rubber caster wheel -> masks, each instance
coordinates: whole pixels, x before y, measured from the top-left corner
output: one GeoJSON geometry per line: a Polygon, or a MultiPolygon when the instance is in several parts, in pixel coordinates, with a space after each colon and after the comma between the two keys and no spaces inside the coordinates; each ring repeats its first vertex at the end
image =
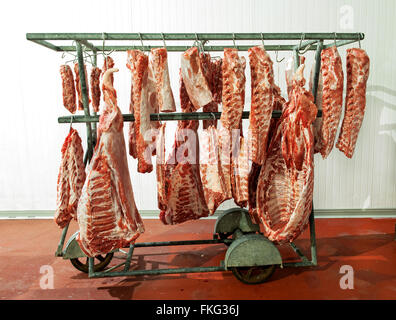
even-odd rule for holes
{"type": "Polygon", "coordinates": [[[270,265],[266,266],[262,266],[244,267],[235,267],[231,268],[232,271],[235,277],[242,282],[246,284],[258,284],[262,283],[266,281],[271,277],[274,272],[276,268],[276,265],[270,265]]]}
{"type": "MultiPolygon", "coordinates": [[[[114,253],[112,252],[105,255],[106,256],[100,255],[96,256],[94,259],[94,271],[101,271],[105,269],[111,261],[113,257],[114,253]]],[[[87,256],[86,258],[76,258],[70,259],[71,262],[74,267],[80,271],[87,273],[89,272],[88,267],[89,269],[89,259],[87,256]],[[81,260],[85,259],[85,263],[81,260]]]]}

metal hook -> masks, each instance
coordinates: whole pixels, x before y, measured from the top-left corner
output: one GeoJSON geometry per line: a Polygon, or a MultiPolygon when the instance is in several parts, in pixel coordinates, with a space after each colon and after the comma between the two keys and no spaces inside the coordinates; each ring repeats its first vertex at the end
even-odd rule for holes
{"type": "Polygon", "coordinates": [[[69,131],[72,129],[73,117],[72,115],[71,117],[70,126],[69,131]]]}
{"type": "Polygon", "coordinates": [[[261,39],[263,48],[265,49],[264,41],[263,34],[261,31],[261,39]]]}
{"type": "Polygon", "coordinates": [[[286,58],[284,57],[280,60],[278,60],[278,50],[274,53],[276,53],[276,62],[280,63],[281,62],[286,58]]]}
{"type": "Polygon", "coordinates": [[[216,117],[214,113],[212,111],[211,114],[213,116],[213,120],[216,120],[216,117]]]}
{"type": "Polygon", "coordinates": [[[334,44],[335,48],[337,45],[336,44],[336,40],[337,34],[338,33],[334,32],[334,44]]]}
{"type": "Polygon", "coordinates": [[[142,50],[144,53],[145,49],[144,51],[144,46],[142,36],[140,32],[139,33],[138,32],[141,43],[142,50]]]}
{"type": "Polygon", "coordinates": [[[234,47],[236,50],[235,37],[235,33],[231,34],[233,35],[233,41],[234,47]]]}
{"type": "Polygon", "coordinates": [[[164,47],[166,50],[166,46],[165,37],[163,33],[161,33],[163,41],[164,47]]]}
{"type": "Polygon", "coordinates": [[[304,40],[305,38],[305,33],[302,33],[302,37],[301,37],[299,45],[297,51],[298,55],[300,56],[304,54],[308,51],[312,44],[307,45],[305,49],[301,52],[300,50],[303,38],[304,40]]]}
{"type": "Polygon", "coordinates": [[[359,47],[361,50],[361,45],[360,38],[361,38],[359,33],[357,33],[358,37],[359,47]]]}

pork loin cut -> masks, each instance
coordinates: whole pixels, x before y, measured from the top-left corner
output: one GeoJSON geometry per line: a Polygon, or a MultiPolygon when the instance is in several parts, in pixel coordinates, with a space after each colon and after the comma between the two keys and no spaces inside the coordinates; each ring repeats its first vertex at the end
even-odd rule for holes
{"type": "Polygon", "coordinates": [[[364,117],[366,102],[366,86],[369,75],[370,61],[368,56],[365,51],[359,48],[353,48],[351,49],[347,49],[347,87],[344,118],[342,124],[341,129],[336,146],[340,151],[344,153],[347,158],[352,158],[355,148],[358,136],[364,117]]]}
{"type": "Polygon", "coordinates": [[[66,109],[73,114],[76,112],[76,96],[73,73],[71,69],[68,65],[61,65],[60,70],[61,77],[62,81],[63,104],[66,109]]]}
{"type": "Polygon", "coordinates": [[[264,164],[267,144],[268,133],[273,111],[274,103],[273,87],[274,83],[272,62],[268,54],[262,46],[256,46],[258,47],[253,47],[248,50],[249,54],[251,73],[251,107],[249,119],[249,128],[250,160],[260,165],[264,164]]]}
{"type": "Polygon", "coordinates": [[[58,175],[57,186],[57,201],[55,213],[55,221],[59,226],[60,228],[64,228],[72,218],[77,219],[77,207],[78,203],[86,176],[85,172],[85,168],[83,160],[83,151],[81,139],[75,129],[71,128],[69,133],[64,142],[61,150],[62,154],[62,160],[58,175]]]}
{"type": "Polygon", "coordinates": [[[111,84],[110,75],[119,69],[108,69],[103,78],[103,91],[105,106],[99,121],[98,132],[98,141],[88,168],[87,176],[78,205],[77,217],[80,230],[76,238],[81,248],[87,256],[92,257],[107,253],[118,248],[126,247],[145,231],[143,222],[136,207],[129,173],[125,143],[123,132],[123,121],[122,114],[117,105],[116,92],[111,84]]]}
{"type": "Polygon", "coordinates": [[[97,67],[93,67],[91,71],[90,80],[92,101],[92,105],[94,112],[99,112],[100,100],[101,97],[100,82],[101,69],[97,67]]]}
{"type": "MultiPolygon", "coordinates": [[[[137,159],[138,155],[137,148],[136,135],[137,131],[136,126],[136,121],[133,121],[129,122],[128,134],[129,150],[129,155],[130,155],[135,159],[137,159]]],[[[133,100],[133,82],[131,78],[130,100],[129,108],[129,112],[134,115],[133,100]]]]}
{"type": "MultiPolygon", "coordinates": [[[[75,86],[77,91],[78,97],[78,110],[84,110],[82,95],[82,89],[80,79],[79,68],[79,64],[77,63],[74,64],[75,80],[75,86]]],[[[90,103],[91,101],[89,97],[89,89],[87,73],[86,65],[84,65],[85,77],[86,81],[86,85],[88,101],[90,103]]]]}
{"type": "Polygon", "coordinates": [[[239,57],[237,49],[231,48],[224,48],[224,57],[222,65],[222,108],[223,108],[220,120],[223,127],[230,131],[234,129],[240,129],[240,125],[242,120],[242,115],[245,99],[245,86],[246,80],[245,73],[246,61],[244,57],[239,57]]]}
{"type": "Polygon", "coordinates": [[[320,147],[320,152],[323,158],[326,159],[333,148],[339,123],[342,111],[343,89],[343,74],[341,58],[335,46],[322,50],[321,57],[321,71],[323,82],[323,89],[321,107],[322,105],[322,119],[319,133],[320,147]]]}
{"type": "Polygon", "coordinates": [[[189,97],[194,107],[194,112],[212,101],[213,97],[203,72],[197,47],[192,47],[183,53],[181,57],[181,74],[189,97]]]}
{"type": "Polygon", "coordinates": [[[316,117],[317,109],[314,103],[312,94],[304,89],[305,80],[303,77],[304,63],[297,70],[293,78],[293,86],[290,99],[286,106],[274,135],[270,143],[266,160],[261,169],[257,187],[257,214],[262,224],[265,236],[278,243],[290,242],[297,238],[307,225],[312,206],[314,177],[313,148],[313,141],[312,123],[316,117]]]}
{"type": "Polygon", "coordinates": [[[238,137],[232,141],[237,141],[237,146],[234,146],[232,156],[231,175],[232,195],[236,204],[241,207],[246,207],[248,203],[249,193],[248,183],[249,171],[248,146],[248,141],[242,136],[238,137]]]}
{"type": "Polygon", "coordinates": [[[150,173],[153,169],[151,158],[152,153],[155,148],[155,135],[157,131],[151,129],[156,129],[159,123],[153,123],[156,121],[150,121],[150,114],[153,111],[157,111],[156,94],[155,89],[153,86],[153,78],[149,74],[149,64],[148,57],[142,52],[138,50],[130,50],[126,53],[128,54],[127,67],[131,70],[132,76],[132,86],[133,104],[135,120],[135,130],[137,151],[138,163],[138,172],[143,173],[150,173]]]}
{"type": "MultiPolygon", "coordinates": [[[[320,117],[316,118],[313,124],[314,140],[314,153],[316,153],[320,152],[321,148],[321,143],[320,132],[322,123],[322,119],[323,118],[320,117]]],[[[319,72],[319,76],[316,96],[315,99],[315,106],[316,104],[318,110],[322,110],[323,82],[322,72],[320,70],[319,72]]],[[[311,93],[313,89],[313,85],[315,70],[316,60],[315,60],[312,66],[310,75],[309,86],[309,90],[311,93]]]]}
{"type": "Polygon", "coordinates": [[[157,48],[155,49],[151,49],[151,60],[150,60],[153,73],[155,81],[155,86],[158,102],[160,112],[172,112],[176,111],[176,107],[175,102],[170,83],[170,79],[169,74],[167,58],[167,52],[166,48],[157,48]]]}

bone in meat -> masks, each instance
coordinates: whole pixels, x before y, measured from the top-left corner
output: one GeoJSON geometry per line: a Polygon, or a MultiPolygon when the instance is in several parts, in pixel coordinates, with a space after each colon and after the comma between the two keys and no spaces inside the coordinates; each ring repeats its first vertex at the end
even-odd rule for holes
{"type": "Polygon", "coordinates": [[[71,69],[68,65],[61,65],[60,70],[62,81],[62,85],[63,103],[64,107],[70,111],[73,115],[75,112],[77,107],[76,104],[76,95],[74,81],[73,73],[71,69]]]}
{"type": "MultiPolygon", "coordinates": [[[[82,97],[82,89],[80,79],[79,68],[79,64],[77,63],[76,62],[74,66],[75,78],[75,86],[77,91],[78,97],[78,110],[84,110],[83,102],[82,97]]],[[[86,90],[88,99],[88,103],[92,102],[91,101],[89,97],[89,88],[88,83],[87,70],[85,64],[84,67],[86,83],[86,90]]]]}
{"type": "MultiPolygon", "coordinates": [[[[136,132],[136,122],[134,121],[130,121],[132,122],[129,122],[128,134],[129,150],[129,154],[135,159],[137,159],[138,155],[137,151],[136,132]]],[[[133,100],[133,82],[131,77],[130,101],[129,108],[129,112],[134,115],[133,100]]]]}
{"type": "Polygon", "coordinates": [[[322,105],[322,119],[319,134],[321,147],[320,152],[323,158],[325,160],[333,148],[342,111],[343,89],[343,74],[341,58],[335,46],[322,50],[321,57],[321,70],[323,82],[322,105]]]}
{"type": "Polygon", "coordinates": [[[62,154],[62,160],[58,175],[57,186],[57,203],[55,213],[55,221],[59,226],[60,228],[64,228],[71,219],[77,219],[77,206],[86,176],[85,172],[85,168],[83,160],[83,151],[81,138],[79,137],[78,133],[75,129],[71,128],[69,133],[64,142],[61,150],[62,154]]]}
{"type": "Polygon", "coordinates": [[[213,98],[206,79],[203,72],[197,47],[192,47],[183,53],[181,57],[181,74],[189,97],[194,107],[193,111],[197,110],[211,102],[213,98]]]}
{"type": "Polygon", "coordinates": [[[271,141],[265,163],[260,172],[257,189],[257,213],[264,229],[264,235],[270,240],[279,243],[284,243],[292,241],[304,230],[307,225],[312,206],[314,176],[313,149],[313,141],[312,123],[316,117],[317,109],[313,102],[313,95],[304,89],[305,80],[303,77],[304,63],[297,70],[293,78],[293,87],[290,99],[280,120],[276,132],[271,141]]]}
{"type": "Polygon", "coordinates": [[[359,48],[353,48],[351,49],[347,49],[347,88],[345,106],[345,112],[340,132],[336,146],[340,151],[344,153],[347,158],[352,158],[355,148],[358,136],[364,117],[366,102],[366,89],[367,81],[369,76],[370,60],[365,51],[359,48]]]}
{"type": "Polygon", "coordinates": [[[118,70],[113,68],[108,70],[103,77],[103,91],[105,106],[99,121],[98,132],[98,141],[88,169],[87,176],[78,205],[77,218],[80,229],[77,240],[81,248],[87,256],[92,257],[107,253],[113,250],[127,246],[132,242],[136,240],[138,236],[144,232],[143,222],[136,207],[129,173],[125,143],[123,132],[123,117],[116,100],[116,90],[112,87],[109,75],[118,70]]]}
{"type": "Polygon", "coordinates": [[[167,57],[167,52],[166,48],[157,48],[155,49],[151,49],[151,63],[152,69],[154,76],[155,82],[155,86],[158,102],[160,112],[172,112],[176,111],[176,107],[174,98],[170,84],[170,80],[169,75],[167,57]]]}
{"type": "Polygon", "coordinates": [[[99,112],[100,100],[101,94],[100,85],[100,81],[101,69],[97,67],[93,67],[91,71],[90,80],[91,87],[92,105],[94,112],[99,112]]]}

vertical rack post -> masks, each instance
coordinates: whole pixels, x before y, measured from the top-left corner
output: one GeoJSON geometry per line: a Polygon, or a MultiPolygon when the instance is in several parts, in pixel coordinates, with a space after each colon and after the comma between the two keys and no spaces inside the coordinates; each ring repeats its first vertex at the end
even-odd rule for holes
{"type": "MultiPolygon", "coordinates": [[[[85,116],[90,116],[89,105],[88,93],[87,91],[88,89],[86,85],[86,79],[83,55],[81,42],[76,41],[76,48],[79,68],[79,72],[81,89],[84,111],[85,116]]],[[[86,124],[87,134],[87,150],[84,161],[85,164],[89,162],[92,156],[93,151],[92,130],[91,125],[88,121],[86,124]]]]}
{"type": "MultiPolygon", "coordinates": [[[[316,99],[319,80],[320,69],[321,63],[321,53],[323,46],[323,40],[319,40],[318,43],[315,55],[315,66],[314,77],[313,81],[312,92],[314,98],[314,102],[316,105],[316,99]]],[[[311,256],[311,262],[313,265],[317,265],[317,256],[316,237],[315,226],[314,209],[314,205],[312,200],[312,208],[311,213],[309,219],[310,234],[311,256]]]]}
{"type": "MultiPolygon", "coordinates": [[[[96,122],[93,122],[92,125],[92,140],[93,146],[94,148],[96,144],[97,134],[97,126],[96,122]]],[[[95,49],[93,52],[93,67],[97,67],[97,52],[95,49]]],[[[93,110],[93,115],[95,116],[98,114],[94,111],[93,110]]]]}

